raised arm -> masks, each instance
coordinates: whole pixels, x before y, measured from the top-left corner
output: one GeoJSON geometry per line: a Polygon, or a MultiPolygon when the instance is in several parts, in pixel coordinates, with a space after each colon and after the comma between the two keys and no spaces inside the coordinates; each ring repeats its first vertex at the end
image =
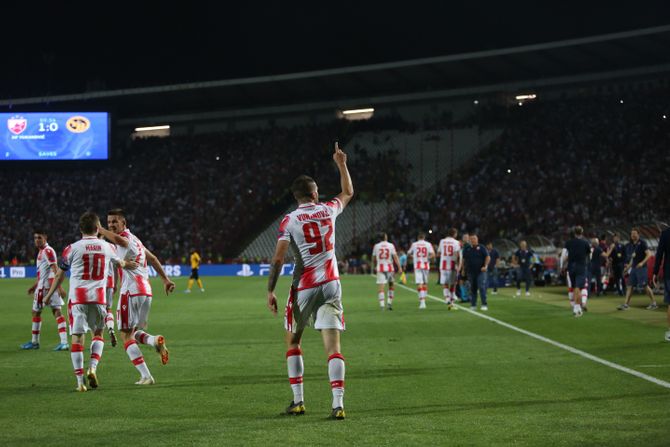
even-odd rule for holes
{"type": "Polygon", "coordinates": [[[127,248],[129,245],[129,240],[126,238],[106,229],[100,225],[98,225],[98,233],[103,235],[107,240],[117,245],[127,248]]]}
{"type": "Polygon", "coordinates": [[[166,294],[171,293],[175,287],[175,283],[170,280],[166,274],[160,262],[155,255],[151,252],[145,247],[145,251],[148,263],[155,269],[157,273],[163,281],[164,287],[166,294]]]}
{"type": "Polygon", "coordinates": [[[277,243],[275,253],[272,258],[271,263],[268,281],[267,296],[268,304],[267,302],[268,307],[273,314],[277,314],[277,303],[276,296],[274,292],[276,287],[277,282],[283,266],[285,257],[287,253],[289,245],[289,241],[285,240],[278,240],[277,243]]]}
{"type": "Polygon", "coordinates": [[[336,196],[341,201],[343,208],[349,203],[352,198],[354,193],[353,184],[347,166],[347,155],[339,147],[338,142],[335,142],[335,151],[333,155],[333,159],[337,165],[340,175],[341,189],[341,193],[336,196]]]}

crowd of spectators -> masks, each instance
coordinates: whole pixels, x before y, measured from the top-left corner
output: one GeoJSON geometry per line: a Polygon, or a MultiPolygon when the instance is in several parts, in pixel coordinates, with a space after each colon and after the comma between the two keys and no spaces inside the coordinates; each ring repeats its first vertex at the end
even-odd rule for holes
{"type": "MultiPolygon", "coordinates": [[[[220,262],[233,256],[292,201],[287,187],[299,172],[315,176],[325,197],[336,192],[339,183],[335,167],[330,160],[333,142],[339,139],[348,150],[358,201],[402,200],[405,204],[386,230],[398,247],[408,247],[419,230],[429,231],[428,239],[436,243],[450,226],[478,233],[484,241],[500,238],[517,239],[524,235],[543,234],[560,243],[571,226],[578,223],[593,231],[598,227],[668,219],[670,203],[665,197],[670,176],[670,108],[668,91],[649,91],[627,96],[604,96],[574,99],[534,101],[469,118],[475,125],[503,127],[503,135],[434,190],[410,195],[404,182],[399,181],[406,171],[397,152],[371,153],[362,147],[347,148],[346,141],[354,132],[391,129],[412,132],[418,127],[395,116],[354,123],[339,121],[286,128],[279,127],[198,135],[135,140],[110,162],[100,166],[14,165],[1,171],[0,260],[4,262],[30,263],[35,253],[31,243],[33,228],[46,228],[57,251],[78,237],[77,217],[88,208],[103,215],[109,208],[122,207],[128,212],[129,225],[161,259],[181,263],[193,247],[201,251],[206,261],[220,262]]],[[[365,237],[354,240],[350,249],[354,256],[368,252],[372,241],[365,237]]],[[[437,129],[453,122],[440,115],[428,125],[437,129]]]]}
{"type": "MultiPolygon", "coordinates": [[[[129,147],[117,150],[117,159],[104,165],[70,166],[41,164],[15,165],[3,169],[0,176],[2,195],[0,219],[0,261],[6,263],[30,263],[35,258],[31,235],[35,228],[44,228],[49,234],[49,242],[59,251],[79,236],[77,225],[79,214],[91,209],[104,217],[107,210],[117,207],[127,210],[129,227],[164,261],[184,262],[191,248],[196,248],[204,255],[205,261],[218,262],[234,257],[242,246],[292,201],[287,187],[298,174],[305,173],[319,180],[321,193],[332,194],[339,183],[336,170],[331,158],[333,143],[338,137],[343,144],[353,131],[398,128],[398,118],[388,118],[352,125],[341,121],[288,128],[275,127],[255,130],[222,132],[205,135],[142,139],[135,140],[129,147]]],[[[358,194],[371,200],[383,199],[398,191],[399,183],[392,177],[376,176],[378,166],[393,172],[402,172],[397,152],[369,155],[365,148],[356,147],[350,162],[358,194]]]]}
{"type": "MultiPolygon", "coordinates": [[[[437,242],[452,225],[462,230],[477,232],[485,240],[504,238],[519,240],[523,235],[540,234],[548,236],[557,244],[564,240],[571,225],[582,224],[591,234],[601,227],[655,220],[667,221],[670,214],[670,202],[666,197],[670,180],[670,91],[655,91],[622,97],[616,96],[526,103],[522,106],[513,106],[505,112],[504,131],[501,137],[435,190],[408,200],[387,231],[391,240],[401,247],[408,247],[418,231],[432,230],[432,242],[437,242]]],[[[356,250],[367,250],[370,241],[364,241],[356,250]]]]}

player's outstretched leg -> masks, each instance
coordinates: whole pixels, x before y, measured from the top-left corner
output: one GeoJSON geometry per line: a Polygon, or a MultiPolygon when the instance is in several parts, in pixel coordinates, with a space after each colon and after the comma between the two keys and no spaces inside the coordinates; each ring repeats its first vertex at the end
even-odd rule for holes
{"type": "Polygon", "coordinates": [[[141,351],[137,343],[129,332],[125,330],[121,332],[124,343],[124,348],[129,358],[140,374],[141,375],[140,380],[135,384],[140,385],[150,385],[156,383],[151,375],[148,367],[145,362],[141,351]]]}
{"type": "Polygon", "coordinates": [[[142,330],[138,330],[134,333],[134,337],[137,342],[148,345],[153,346],[156,351],[161,357],[161,361],[163,365],[167,364],[169,360],[169,352],[166,346],[165,339],[162,335],[153,336],[142,330]]]}

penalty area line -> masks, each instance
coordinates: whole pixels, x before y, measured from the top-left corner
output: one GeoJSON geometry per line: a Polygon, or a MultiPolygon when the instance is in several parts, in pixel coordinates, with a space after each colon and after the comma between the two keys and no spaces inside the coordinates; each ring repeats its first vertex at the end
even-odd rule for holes
{"type": "MultiPolygon", "coordinates": [[[[514,331],[551,345],[592,361],[650,382],[670,390],[670,382],[665,381],[635,370],[601,358],[576,348],[556,341],[535,333],[518,327],[503,321],[470,309],[470,308],[456,304],[456,307],[475,316],[489,321],[514,331]]],[[[396,285],[414,293],[415,290],[403,284],[396,282],[396,285]]],[[[427,297],[444,304],[444,300],[428,294],[427,297]]]]}

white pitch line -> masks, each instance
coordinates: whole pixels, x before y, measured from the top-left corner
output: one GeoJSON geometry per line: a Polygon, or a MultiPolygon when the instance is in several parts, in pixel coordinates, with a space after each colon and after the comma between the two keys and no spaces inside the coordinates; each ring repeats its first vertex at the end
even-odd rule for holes
{"type": "MultiPolygon", "coordinates": [[[[637,377],[668,389],[670,389],[670,383],[646,374],[604,359],[598,357],[578,349],[526,330],[484,314],[472,310],[467,307],[456,304],[456,307],[478,317],[492,322],[535,339],[549,344],[595,362],[637,377]]],[[[432,295],[426,296],[438,302],[444,303],[444,299],[441,299],[432,295]]],[[[410,291],[415,290],[400,283],[395,283],[399,286],[410,291]]]]}

